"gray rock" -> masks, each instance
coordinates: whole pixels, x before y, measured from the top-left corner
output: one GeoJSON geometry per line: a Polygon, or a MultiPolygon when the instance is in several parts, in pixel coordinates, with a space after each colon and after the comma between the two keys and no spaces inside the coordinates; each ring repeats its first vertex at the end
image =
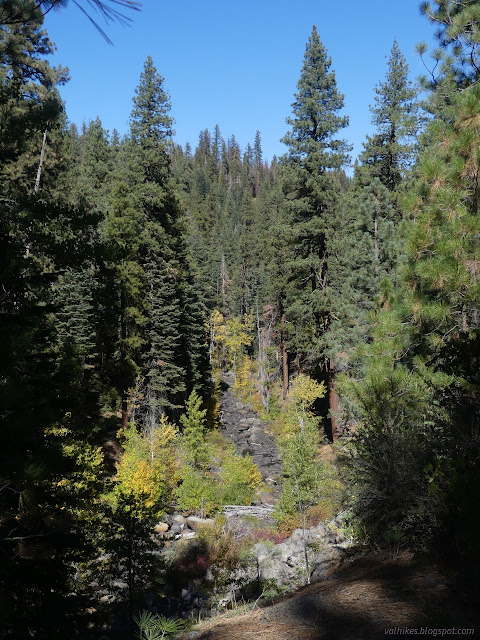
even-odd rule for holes
{"type": "Polygon", "coordinates": [[[339,563],[344,555],[344,549],[330,545],[315,556],[312,562],[311,582],[317,582],[323,580],[330,575],[339,563]]]}
{"type": "Polygon", "coordinates": [[[221,469],[218,467],[214,465],[211,465],[209,468],[210,473],[215,474],[219,474],[221,473],[221,469]]]}
{"type": "Polygon", "coordinates": [[[260,499],[261,504],[270,505],[275,505],[277,502],[277,498],[271,493],[266,492],[262,492],[258,495],[259,501],[260,499]]]}
{"type": "Polygon", "coordinates": [[[186,522],[186,518],[183,516],[179,514],[175,514],[173,517],[173,522],[179,524],[185,524],[186,522]]]}
{"type": "Polygon", "coordinates": [[[184,524],[181,524],[177,522],[174,522],[170,529],[170,532],[174,534],[180,534],[183,530],[185,526],[184,524]]]}
{"type": "Polygon", "coordinates": [[[270,552],[270,548],[265,544],[263,543],[257,543],[253,548],[253,553],[255,558],[260,562],[260,557],[263,560],[269,557],[270,552]]]}

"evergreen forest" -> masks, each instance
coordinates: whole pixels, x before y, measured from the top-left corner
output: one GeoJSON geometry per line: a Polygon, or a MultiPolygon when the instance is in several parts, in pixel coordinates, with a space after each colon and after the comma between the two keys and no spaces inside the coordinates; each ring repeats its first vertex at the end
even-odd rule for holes
{"type": "MultiPolygon", "coordinates": [[[[58,88],[67,81],[67,70],[49,64],[53,45],[43,27],[44,14],[56,0],[0,0],[0,638],[17,640],[166,638],[182,631],[184,622],[172,608],[158,618],[159,602],[175,602],[178,574],[189,584],[208,565],[218,587],[246,551],[225,524],[225,505],[253,506],[267,493],[274,498],[272,539],[344,514],[343,526],[354,544],[398,555],[402,550],[440,564],[472,602],[478,602],[480,509],[480,56],[480,4],[474,0],[436,0],[422,4],[426,31],[434,24],[438,47],[431,56],[422,43],[417,48],[430,72],[416,83],[396,40],[386,54],[385,75],[377,80],[371,108],[372,134],[365,137],[361,154],[355,160],[345,133],[348,119],[332,61],[314,25],[306,45],[284,132],[285,155],[265,159],[260,130],[243,150],[233,134],[205,128],[193,144],[177,145],[173,133],[175,106],[170,103],[167,80],[148,56],[133,96],[128,134],[105,130],[99,117],[79,129],[69,122],[58,88]],[[222,436],[223,398],[227,381],[234,396],[255,411],[274,434],[282,464],[282,478],[270,486],[249,452],[240,452],[222,436]],[[199,534],[203,547],[186,547],[180,560],[154,533],[167,516],[211,521],[214,533],[199,534]]],[[[111,20],[137,5],[127,0],[115,4],[94,0],[111,20]]],[[[306,550],[306,583],[311,579],[306,550]]]]}

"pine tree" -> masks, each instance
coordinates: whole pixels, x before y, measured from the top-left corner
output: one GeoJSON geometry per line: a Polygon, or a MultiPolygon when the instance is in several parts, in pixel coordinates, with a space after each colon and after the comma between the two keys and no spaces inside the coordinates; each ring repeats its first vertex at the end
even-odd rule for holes
{"type": "MultiPolygon", "coordinates": [[[[14,185],[24,191],[33,192],[40,162],[43,137],[46,131],[46,145],[50,144],[52,133],[63,126],[63,107],[56,87],[67,80],[66,69],[51,67],[42,57],[53,53],[53,45],[41,28],[41,17],[38,9],[27,19],[33,9],[33,3],[13,2],[20,15],[19,22],[8,26],[2,24],[0,32],[0,106],[2,115],[0,145],[0,184],[4,194],[10,193],[14,185]]],[[[44,150],[44,163],[51,162],[51,152],[44,150]]]]}
{"type": "Polygon", "coordinates": [[[169,114],[171,107],[170,99],[164,88],[164,78],[158,74],[151,57],[147,56],[140,78],[140,82],[135,91],[134,104],[130,120],[130,128],[131,140],[136,146],[136,150],[141,153],[143,171],[142,182],[147,183],[157,183],[160,187],[168,177],[166,147],[172,135],[173,120],[169,114]]]}
{"type": "Polygon", "coordinates": [[[202,387],[205,383],[206,364],[205,343],[201,306],[191,281],[191,270],[185,240],[185,226],[179,200],[175,192],[169,157],[172,120],[169,115],[170,103],[163,85],[163,79],[157,72],[150,57],[146,61],[135,95],[131,121],[131,137],[128,143],[130,157],[126,173],[140,228],[137,232],[142,248],[142,255],[136,255],[136,270],[148,293],[143,301],[138,299],[138,316],[131,315],[138,325],[138,370],[145,378],[151,410],[158,418],[163,411],[176,418],[194,384],[202,387]]]}
{"type": "Polygon", "coordinates": [[[146,379],[149,391],[152,395],[150,404],[158,419],[162,413],[171,413],[172,409],[179,409],[183,405],[185,388],[186,370],[181,361],[182,333],[182,317],[175,277],[175,273],[167,263],[153,260],[146,266],[149,289],[149,321],[148,332],[150,347],[146,359],[147,370],[146,379]]]}
{"type": "Polygon", "coordinates": [[[114,291],[115,317],[113,317],[117,364],[116,369],[115,384],[122,400],[122,423],[125,428],[128,422],[128,391],[140,370],[142,355],[146,342],[144,328],[147,321],[146,297],[147,285],[145,271],[142,264],[142,257],[145,251],[144,218],[142,210],[127,184],[118,182],[115,186],[111,198],[111,209],[101,229],[103,239],[106,245],[106,260],[110,275],[109,279],[114,291]]]}
{"type": "MultiPolygon", "coordinates": [[[[437,76],[432,72],[432,85],[438,85],[443,77],[450,75],[458,86],[467,87],[478,79],[480,72],[480,55],[479,51],[480,39],[480,8],[475,0],[433,0],[433,2],[421,2],[421,12],[438,28],[435,34],[441,48],[433,52],[433,57],[436,62],[435,67],[440,63],[437,76]]],[[[422,44],[418,48],[422,56],[426,50],[426,45],[422,44]]]]}
{"type": "Polygon", "coordinates": [[[204,447],[206,426],[206,409],[201,409],[202,401],[194,389],[190,395],[185,406],[186,412],[179,418],[183,428],[183,440],[189,459],[195,467],[201,466],[201,462],[204,461],[205,453],[204,447]]]}
{"type": "Polygon", "coordinates": [[[288,208],[286,223],[290,231],[290,255],[286,262],[290,275],[288,315],[295,325],[295,334],[292,338],[297,354],[317,379],[325,378],[328,386],[332,431],[336,432],[337,401],[334,386],[335,365],[327,351],[326,337],[331,328],[333,315],[337,315],[341,303],[335,263],[341,249],[342,224],[338,217],[338,188],[333,172],[339,170],[348,160],[349,145],[337,137],[338,132],[348,124],[348,118],[339,114],[343,106],[343,97],[337,89],[334,72],[330,70],[331,62],[314,26],[308,42],[293,108],[293,117],[286,119],[291,129],[283,139],[289,150],[283,161],[283,186],[288,208]]]}
{"type": "Polygon", "coordinates": [[[357,172],[361,184],[365,185],[375,178],[379,178],[391,193],[395,191],[413,163],[420,121],[416,99],[417,91],[408,79],[408,66],[395,40],[388,61],[388,68],[385,80],[376,87],[375,105],[370,108],[372,115],[372,123],[375,127],[374,136],[367,136],[364,150],[360,156],[361,165],[357,172]]]}
{"type": "Polygon", "coordinates": [[[397,216],[388,190],[378,178],[374,178],[371,183],[363,188],[359,195],[358,204],[358,211],[354,225],[354,236],[356,260],[355,266],[352,270],[352,287],[358,294],[357,307],[365,309],[371,309],[382,304],[381,295],[382,287],[388,289],[385,279],[394,277],[397,260],[397,252],[394,221],[397,216]]]}
{"type": "MultiPolygon", "coordinates": [[[[63,186],[69,183],[64,164],[65,156],[71,149],[71,140],[64,129],[63,107],[55,85],[65,79],[64,71],[52,68],[44,57],[54,50],[41,26],[41,19],[36,12],[0,29],[0,97],[2,116],[0,152],[2,202],[0,275],[2,285],[0,299],[2,437],[0,511],[0,539],[3,561],[0,577],[2,593],[6,595],[2,608],[2,633],[11,638],[46,637],[59,638],[79,627],[72,615],[79,606],[79,589],[72,590],[73,567],[87,559],[92,538],[88,528],[95,528],[93,512],[97,509],[95,471],[102,459],[90,444],[92,421],[83,410],[89,387],[86,370],[95,354],[90,282],[80,276],[87,249],[76,245],[76,239],[86,237],[83,218],[75,215],[63,186]]],[[[15,9],[30,10],[29,3],[11,2],[15,9]]]]}
{"type": "MultiPolygon", "coordinates": [[[[108,197],[113,167],[113,154],[109,144],[107,132],[103,128],[98,116],[94,121],[90,122],[82,136],[82,140],[77,142],[81,149],[75,168],[75,175],[72,181],[74,185],[75,202],[91,215],[96,213],[96,227],[108,208],[108,197]]],[[[116,146],[112,144],[113,149],[116,146]]]]}
{"type": "Polygon", "coordinates": [[[411,188],[405,203],[406,223],[405,257],[400,271],[399,290],[391,298],[391,308],[385,307],[374,318],[371,344],[367,345],[363,381],[352,383],[362,410],[362,425],[355,440],[353,465],[357,494],[360,500],[355,507],[370,537],[384,544],[406,544],[440,550],[454,564],[462,563],[472,583],[478,584],[478,552],[475,539],[478,521],[474,504],[479,488],[478,468],[480,453],[478,441],[479,411],[479,279],[478,212],[480,202],[478,185],[480,93],[476,85],[453,97],[457,118],[455,123],[447,124],[441,117],[430,124],[428,134],[430,143],[420,158],[417,184],[411,188]]]}
{"type": "Polygon", "coordinates": [[[429,73],[419,79],[423,88],[430,92],[428,100],[424,101],[424,107],[427,111],[451,124],[456,120],[455,93],[464,89],[478,80],[480,67],[479,47],[480,37],[479,33],[480,11],[476,0],[433,0],[433,2],[422,2],[420,6],[421,11],[436,28],[435,37],[440,45],[431,52],[431,63],[426,62],[424,57],[428,49],[427,43],[422,42],[417,44],[417,51],[429,73]]]}

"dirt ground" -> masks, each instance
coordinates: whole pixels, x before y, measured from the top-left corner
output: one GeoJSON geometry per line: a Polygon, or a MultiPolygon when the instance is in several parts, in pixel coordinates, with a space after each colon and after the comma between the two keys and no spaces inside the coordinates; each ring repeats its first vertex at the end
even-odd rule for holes
{"type": "Polygon", "coordinates": [[[411,556],[406,553],[394,561],[382,555],[370,553],[353,561],[321,583],[307,586],[273,603],[259,602],[260,607],[242,614],[232,611],[214,619],[204,621],[182,637],[186,640],[304,640],[366,640],[396,636],[422,635],[426,637],[480,637],[480,627],[475,628],[473,634],[462,630],[474,628],[480,619],[480,611],[477,616],[462,600],[452,584],[436,567],[424,562],[414,562],[411,556]]]}

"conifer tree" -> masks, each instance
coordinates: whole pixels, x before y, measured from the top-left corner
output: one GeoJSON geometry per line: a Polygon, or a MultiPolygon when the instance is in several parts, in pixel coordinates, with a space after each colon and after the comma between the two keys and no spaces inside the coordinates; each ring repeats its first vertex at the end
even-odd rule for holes
{"type": "Polygon", "coordinates": [[[479,407],[479,346],[478,342],[479,310],[478,266],[480,259],[478,243],[479,221],[478,158],[480,93],[476,85],[452,97],[458,120],[448,125],[441,117],[429,124],[429,145],[420,158],[417,184],[411,188],[405,202],[406,224],[405,254],[399,280],[400,290],[374,318],[371,343],[367,348],[363,381],[353,384],[362,409],[362,425],[356,438],[354,467],[357,495],[361,498],[355,508],[372,539],[388,544],[426,545],[435,550],[446,549],[450,562],[465,562],[466,573],[477,583],[478,552],[475,537],[478,521],[473,501],[479,490],[478,468],[480,452],[478,443],[479,407]]]}
{"type": "Polygon", "coordinates": [[[183,428],[183,440],[190,461],[197,467],[203,460],[205,454],[204,447],[206,424],[206,409],[201,409],[202,401],[194,389],[190,395],[185,406],[186,412],[179,418],[183,428]]]}
{"type": "Polygon", "coordinates": [[[140,370],[142,355],[146,342],[144,328],[147,321],[146,297],[147,285],[146,275],[142,263],[142,257],[145,249],[144,226],[144,218],[142,210],[126,183],[120,182],[114,186],[111,198],[111,208],[102,228],[102,236],[106,246],[106,259],[110,274],[110,283],[115,293],[115,311],[113,335],[115,336],[116,356],[117,363],[115,380],[122,402],[122,423],[125,428],[128,423],[128,391],[140,370]]]}
{"type": "Polygon", "coordinates": [[[385,80],[376,87],[375,105],[370,107],[375,132],[373,136],[367,136],[367,140],[364,144],[364,150],[360,156],[361,165],[357,172],[361,184],[365,185],[375,178],[379,178],[391,193],[395,191],[413,163],[417,136],[419,132],[420,121],[416,99],[418,93],[408,78],[408,65],[395,40],[391,51],[385,80]]]}
{"type": "Polygon", "coordinates": [[[165,261],[151,260],[146,268],[149,290],[149,324],[148,331],[150,347],[146,357],[146,375],[149,391],[152,395],[150,402],[151,407],[159,419],[161,414],[182,407],[186,385],[186,370],[180,359],[182,344],[182,317],[180,303],[173,270],[165,261]]]}
{"type": "Polygon", "coordinates": [[[290,230],[290,255],[287,259],[287,267],[290,274],[289,315],[295,326],[294,344],[298,355],[316,377],[327,381],[333,433],[336,429],[337,401],[334,386],[335,366],[327,350],[326,338],[332,324],[332,315],[337,315],[341,304],[340,284],[335,269],[335,261],[341,251],[341,223],[338,216],[338,187],[332,175],[348,161],[347,153],[350,148],[345,141],[337,137],[338,132],[348,124],[348,117],[340,115],[344,98],[337,88],[334,72],[330,70],[331,62],[314,26],[307,44],[304,61],[293,106],[293,117],[286,119],[291,128],[283,139],[289,150],[283,161],[283,186],[288,208],[286,223],[290,230]]]}
{"type": "MultiPolygon", "coordinates": [[[[431,77],[432,85],[438,85],[447,76],[451,76],[457,86],[466,87],[478,79],[480,72],[480,34],[478,26],[480,22],[480,8],[475,0],[433,0],[433,2],[422,2],[420,8],[422,12],[437,29],[435,34],[441,48],[433,52],[433,57],[436,62],[435,67],[440,63],[437,75],[432,70],[431,77]]],[[[426,45],[422,43],[419,47],[419,51],[422,56],[426,50],[426,45]]]]}
{"type": "Polygon", "coordinates": [[[73,179],[76,203],[85,209],[91,215],[96,213],[96,226],[107,210],[111,174],[113,167],[113,155],[109,144],[107,132],[103,128],[98,116],[94,121],[90,122],[82,136],[80,153],[75,167],[75,175],[73,179]]]}
{"type": "Polygon", "coordinates": [[[425,1],[421,3],[420,10],[436,28],[435,35],[439,46],[431,51],[431,62],[424,61],[428,47],[425,42],[417,43],[417,50],[427,70],[427,74],[419,79],[423,88],[431,92],[424,104],[426,110],[451,124],[456,120],[455,93],[464,89],[478,80],[480,70],[479,41],[480,8],[475,0],[435,0],[431,2],[425,1]]]}
{"type": "MultiPolygon", "coordinates": [[[[129,253],[135,248],[135,276],[137,283],[125,291],[126,300],[134,294],[135,308],[131,306],[125,318],[127,326],[135,327],[135,331],[127,341],[133,359],[123,358],[125,364],[130,363],[127,377],[132,387],[134,373],[141,373],[145,379],[150,410],[159,418],[163,411],[175,417],[195,383],[202,388],[206,367],[205,343],[201,307],[191,282],[190,264],[185,241],[185,227],[179,201],[175,192],[168,153],[173,122],[169,114],[170,104],[163,79],[156,71],[152,59],[148,56],[135,94],[131,120],[131,136],[126,145],[129,154],[125,169],[127,195],[131,203],[131,208],[123,225],[124,229],[135,229],[136,237],[128,248],[129,253]]],[[[123,384],[123,394],[129,388],[123,384]]]]}
{"type": "Polygon", "coordinates": [[[86,372],[96,354],[90,281],[82,267],[89,250],[75,244],[90,234],[81,213],[73,210],[63,186],[70,183],[64,170],[65,153],[72,147],[64,129],[63,107],[55,86],[66,78],[63,71],[52,68],[44,57],[54,50],[41,26],[41,18],[36,10],[27,18],[24,12],[32,9],[31,3],[13,3],[23,19],[0,28],[0,98],[2,115],[0,152],[2,204],[0,266],[1,288],[0,301],[2,434],[0,512],[0,545],[2,549],[1,591],[6,597],[1,610],[8,613],[1,630],[7,638],[46,637],[59,638],[79,627],[71,613],[79,605],[79,588],[72,591],[73,567],[87,559],[92,538],[85,521],[95,529],[93,511],[97,508],[95,471],[101,463],[101,457],[89,443],[93,421],[82,411],[89,388],[86,372]]]}
{"type": "MultiPolygon", "coordinates": [[[[447,381],[433,386],[438,404],[447,415],[436,424],[437,431],[432,446],[435,456],[432,466],[432,482],[440,499],[437,516],[441,525],[434,533],[456,558],[466,557],[468,564],[478,565],[478,551],[474,540],[479,518],[472,522],[472,514],[476,513],[473,502],[480,486],[478,470],[480,455],[478,432],[480,422],[479,379],[480,276],[479,221],[480,195],[478,180],[480,169],[479,147],[480,141],[480,92],[477,84],[454,96],[456,122],[447,126],[439,119],[432,124],[430,130],[431,143],[423,155],[419,164],[420,184],[408,201],[411,218],[406,237],[406,249],[404,315],[412,331],[411,342],[416,358],[415,367],[425,366],[425,377],[443,374],[447,381]]],[[[478,575],[469,568],[468,573],[473,581],[478,581],[478,575]]]]}

